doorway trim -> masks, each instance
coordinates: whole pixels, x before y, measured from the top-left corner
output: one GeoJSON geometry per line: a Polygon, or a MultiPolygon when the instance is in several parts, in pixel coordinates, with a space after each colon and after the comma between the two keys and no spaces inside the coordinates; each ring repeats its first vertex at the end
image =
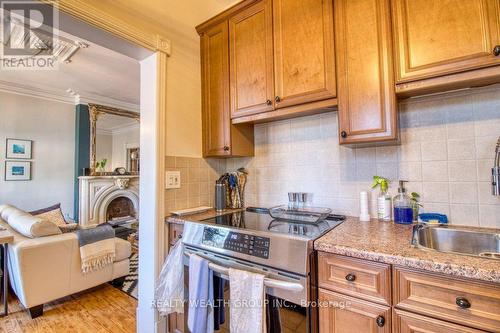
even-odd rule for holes
{"type": "MultiPolygon", "coordinates": [[[[148,214],[141,214],[141,223],[143,215],[149,217],[145,224],[148,228],[141,228],[151,242],[139,242],[139,251],[143,258],[149,259],[143,270],[139,269],[139,281],[147,282],[147,290],[139,291],[139,302],[137,310],[137,332],[166,332],[166,319],[159,316],[157,311],[152,306],[151,302],[154,298],[154,283],[159,273],[164,259],[165,237],[168,231],[165,222],[164,190],[165,178],[166,130],[166,113],[167,59],[171,51],[171,44],[169,39],[159,34],[150,32],[146,28],[134,26],[119,18],[101,10],[84,0],[40,0],[55,7],[62,12],[70,15],[90,25],[103,30],[153,52],[156,57],[156,79],[155,83],[156,97],[154,102],[155,106],[155,113],[148,115],[149,120],[153,119],[154,127],[151,132],[155,133],[153,144],[156,156],[150,156],[150,160],[155,161],[153,165],[141,165],[141,172],[148,172],[149,168],[154,174],[153,193],[148,193],[148,199],[154,198],[147,207],[144,207],[143,194],[141,190],[141,209],[152,209],[148,214]],[[148,273],[141,275],[141,271],[148,273]]],[[[144,104],[141,100],[141,109],[144,104]]]]}

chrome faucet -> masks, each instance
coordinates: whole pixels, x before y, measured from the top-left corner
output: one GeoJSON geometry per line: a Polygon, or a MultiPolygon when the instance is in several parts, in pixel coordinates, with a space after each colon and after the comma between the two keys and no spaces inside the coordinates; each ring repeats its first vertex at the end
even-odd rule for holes
{"type": "Polygon", "coordinates": [[[494,165],[492,169],[492,194],[495,196],[500,196],[500,136],[497,142],[495,153],[495,160],[494,165]]]}

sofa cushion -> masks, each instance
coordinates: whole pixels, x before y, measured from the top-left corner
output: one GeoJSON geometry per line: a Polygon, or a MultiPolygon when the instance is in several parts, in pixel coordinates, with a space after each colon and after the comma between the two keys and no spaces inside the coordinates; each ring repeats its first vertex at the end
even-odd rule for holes
{"type": "Polygon", "coordinates": [[[10,206],[11,207],[4,208],[1,213],[1,218],[7,222],[15,231],[27,237],[32,238],[54,235],[61,234],[59,227],[55,224],[46,220],[32,215],[14,207],[10,206]]]}
{"type": "Polygon", "coordinates": [[[7,217],[12,213],[17,210],[17,208],[11,205],[7,204],[2,204],[4,205],[0,205],[0,218],[4,220],[5,221],[7,221],[7,217]]]}
{"type": "Polygon", "coordinates": [[[52,206],[38,210],[30,212],[31,215],[44,219],[45,219],[59,226],[63,226],[67,224],[61,210],[60,205],[60,203],[59,203],[52,206]]]}
{"type": "Polygon", "coordinates": [[[115,237],[115,262],[116,262],[129,258],[131,255],[131,244],[127,241],[120,238],[115,237]]]}

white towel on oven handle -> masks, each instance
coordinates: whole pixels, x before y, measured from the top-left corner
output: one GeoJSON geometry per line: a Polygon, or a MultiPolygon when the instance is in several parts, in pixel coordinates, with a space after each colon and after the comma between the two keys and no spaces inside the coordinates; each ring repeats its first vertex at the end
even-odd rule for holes
{"type": "Polygon", "coordinates": [[[266,333],[265,296],[264,275],[246,271],[229,268],[230,292],[230,333],[266,333]]]}

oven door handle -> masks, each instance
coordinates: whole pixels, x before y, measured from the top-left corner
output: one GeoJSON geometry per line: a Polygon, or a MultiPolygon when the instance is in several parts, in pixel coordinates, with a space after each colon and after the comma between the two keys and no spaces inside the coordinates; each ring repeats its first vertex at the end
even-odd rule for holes
{"type": "MultiPolygon", "coordinates": [[[[301,292],[305,289],[301,284],[297,283],[268,278],[264,278],[264,286],[271,288],[275,288],[289,291],[294,292],[301,292]]],[[[209,261],[209,268],[216,272],[220,274],[223,279],[229,280],[229,268],[218,265],[209,261]]],[[[184,253],[188,256],[192,255],[189,253],[184,253]]],[[[203,258],[207,260],[209,259],[203,258]]]]}
{"type": "MultiPolygon", "coordinates": [[[[275,288],[289,291],[294,292],[300,292],[304,289],[302,285],[298,283],[291,282],[268,278],[264,278],[264,286],[271,288],[275,288]]],[[[209,268],[218,273],[225,279],[229,280],[229,268],[224,267],[213,263],[209,262],[209,268]]]]}

